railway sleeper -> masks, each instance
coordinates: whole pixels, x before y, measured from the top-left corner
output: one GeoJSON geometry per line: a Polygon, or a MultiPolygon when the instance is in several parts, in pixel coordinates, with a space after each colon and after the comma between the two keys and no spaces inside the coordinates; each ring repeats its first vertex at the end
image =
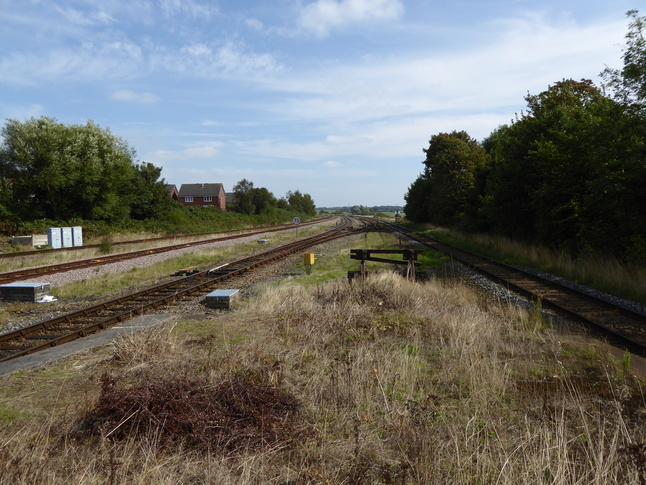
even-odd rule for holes
{"type": "Polygon", "coordinates": [[[27,340],[34,340],[32,341],[41,340],[54,340],[64,336],[68,334],[70,332],[66,332],[62,333],[49,335],[45,335],[31,336],[26,337],[27,340]]]}

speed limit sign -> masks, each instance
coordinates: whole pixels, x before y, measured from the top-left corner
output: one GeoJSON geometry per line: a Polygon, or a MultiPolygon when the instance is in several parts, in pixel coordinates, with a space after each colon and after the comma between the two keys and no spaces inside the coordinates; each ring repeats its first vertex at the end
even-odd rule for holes
{"type": "Polygon", "coordinates": [[[293,224],[297,225],[300,224],[301,221],[299,217],[294,217],[293,220],[293,224]]]}

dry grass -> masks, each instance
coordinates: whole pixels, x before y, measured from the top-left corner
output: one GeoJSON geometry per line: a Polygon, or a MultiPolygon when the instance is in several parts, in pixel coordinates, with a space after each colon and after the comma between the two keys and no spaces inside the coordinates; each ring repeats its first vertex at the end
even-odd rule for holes
{"type": "Polygon", "coordinates": [[[554,336],[531,314],[519,308],[482,302],[470,289],[456,282],[412,283],[388,272],[352,284],[339,280],[312,286],[269,286],[236,312],[215,314],[210,320],[188,321],[120,339],[113,347],[48,369],[3,378],[0,438],[0,483],[143,483],[444,484],[487,483],[512,484],[646,484],[646,405],[641,382],[612,360],[600,346],[573,343],[565,335],[554,336]],[[236,382],[233,399],[221,387],[236,382]],[[239,422],[226,422],[236,410],[239,422]],[[260,441],[246,441],[240,437],[263,437],[260,441]],[[253,420],[260,414],[275,421],[253,420]],[[280,402],[291,402],[283,414],[280,402]]]}
{"type": "Polygon", "coordinates": [[[489,234],[466,234],[445,229],[431,228],[433,233],[439,237],[448,237],[452,240],[466,244],[476,252],[484,250],[496,258],[513,262],[556,274],[576,282],[597,288],[604,291],[629,299],[646,303],[646,268],[642,266],[628,265],[615,259],[603,257],[599,255],[584,255],[578,258],[574,258],[568,253],[564,251],[551,250],[547,248],[520,242],[501,236],[489,234]]]}

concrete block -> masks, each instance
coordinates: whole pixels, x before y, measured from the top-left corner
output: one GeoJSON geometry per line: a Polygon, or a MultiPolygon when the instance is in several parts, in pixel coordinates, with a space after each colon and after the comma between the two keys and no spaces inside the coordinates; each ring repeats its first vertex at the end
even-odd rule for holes
{"type": "Polygon", "coordinates": [[[208,294],[205,299],[205,302],[208,307],[216,309],[230,309],[234,305],[238,298],[239,293],[239,289],[229,289],[225,290],[216,290],[208,294]]]}

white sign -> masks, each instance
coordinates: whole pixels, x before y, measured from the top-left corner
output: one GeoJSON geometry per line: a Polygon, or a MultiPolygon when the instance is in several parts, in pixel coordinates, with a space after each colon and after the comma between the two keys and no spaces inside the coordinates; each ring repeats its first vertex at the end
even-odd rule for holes
{"type": "Polygon", "coordinates": [[[301,221],[299,217],[294,217],[293,220],[293,224],[297,225],[300,224],[301,221]]]}

